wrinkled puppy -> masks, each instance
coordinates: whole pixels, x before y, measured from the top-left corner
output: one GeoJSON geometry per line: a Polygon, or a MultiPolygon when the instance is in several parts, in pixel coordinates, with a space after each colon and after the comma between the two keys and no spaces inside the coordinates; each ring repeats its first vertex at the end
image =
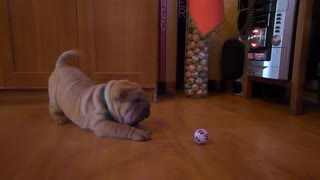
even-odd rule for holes
{"type": "Polygon", "coordinates": [[[49,105],[49,111],[53,119],[60,125],[71,121],[82,128],[92,130],[97,136],[130,139],[140,141],[151,140],[151,132],[138,128],[138,123],[149,117],[150,111],[150,103],[144,99],[143,90],[138,84],[127,80],[113,80],[106,83],[97,85],[83,73],[76,68],[70,66],[65,63],[66,59],[72,56],[79,56],[78,50],[68,50],[60,55],[56,63],[56,67],[49,78],[49,88],[48,86],[50,104],[49,105]]]}

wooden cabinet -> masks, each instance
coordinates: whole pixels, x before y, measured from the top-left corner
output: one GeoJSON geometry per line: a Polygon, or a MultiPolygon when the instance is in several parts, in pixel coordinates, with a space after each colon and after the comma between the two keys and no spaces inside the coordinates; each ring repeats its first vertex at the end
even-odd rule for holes
{"type": "Polygon", "coordinates": [[[86,50],[83,57],[83,61],[86,66],[82,67],[87,72],[98,82],[105,82],[112,79],[128,79],[140,83],[143,87],[152,88],[156,88],[157,62],[157,1],[153,0],[106,0],[78,0],[78,9],[79,45],[80,49],[86,50]]]}
{"type": "MultiPolygon", "coordinates": [[[[1,38],[0,43],[0,53],[2,73],[1,75],[2,83],[2,87],[9,88],[46,88],[49,74],[53,70],[55,62],[59,53],[66,49],[77,47],[77,18],[75,1],[69,0],[35,0],[31,1],[11,0],[0,0],[0,34],[1,38]]],[[[72,63],[76,66],[76,61],[72,63]]]]}
{"type": "Polygon", "coordinates": [[[57,58],[61,52],[68,49],[75,48],[80,48],[83,52],[79,59],[73,59],[69,62],[73,65],[78,67],[97,82],[105,82],[112,79],[127,79],[135,81],[139,83],[145,88],[156,88],[157,74],[157,1],[152,0],[43,0],[0,0],[0,56],[1,60],[0,81],[1,88],[25,88],[30,89],[39,88],[46,89],[48,77],[53,69],[57,58]]]}

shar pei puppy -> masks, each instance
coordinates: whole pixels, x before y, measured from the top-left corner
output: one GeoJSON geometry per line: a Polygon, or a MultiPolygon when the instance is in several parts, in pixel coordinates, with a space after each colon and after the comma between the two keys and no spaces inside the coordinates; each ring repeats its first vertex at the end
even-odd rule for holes
{"type": "Polygon", "coordinates": [[[151,132],[144,129],[138,123],[150,116],[150,103],[144,99],[144,91],[137,83],[127,80],[112,80],[103,84],[96,84],[82,72],[76,68],[68,65],[65,61],[70,57],[79,56],[78,50],[69,50],[64,52],[58,57],[55,68],[49,78],[48,86],[49,100],[49,111],[53,119],[60,125],[67,123],[71,121],[81,128],[91,130],[98,136],[102,137],[121,138],[139,141],[151,140],[151,132]]]}

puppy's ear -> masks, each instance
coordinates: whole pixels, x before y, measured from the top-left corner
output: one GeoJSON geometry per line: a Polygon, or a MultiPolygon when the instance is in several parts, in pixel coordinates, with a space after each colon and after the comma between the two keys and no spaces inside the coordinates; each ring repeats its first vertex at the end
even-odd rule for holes
{"type": "Polygon", "coordinates": [[[131,89],[121,89],[117,94],[115,98],[116,101],[120,101],[121,102],[126,101],[129,96],[129,93],[133,90],[131,89]]]}

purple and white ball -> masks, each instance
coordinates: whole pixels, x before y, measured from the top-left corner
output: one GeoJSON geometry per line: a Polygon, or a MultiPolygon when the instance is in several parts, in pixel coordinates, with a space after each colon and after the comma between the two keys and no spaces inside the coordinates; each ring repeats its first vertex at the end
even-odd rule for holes
{"type": "Polygon", "coordinates": [[[205,144],[208,140],[208,132],[204,129],[197,129],[194,134],[194,139],[197,144],[205,144]]]}

